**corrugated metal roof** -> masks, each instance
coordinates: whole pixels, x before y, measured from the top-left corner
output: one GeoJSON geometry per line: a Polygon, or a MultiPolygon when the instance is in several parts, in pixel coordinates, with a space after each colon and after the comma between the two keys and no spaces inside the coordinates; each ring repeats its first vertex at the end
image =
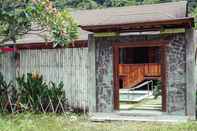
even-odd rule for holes
{"type": "MultiPolygon", "coordinates": [[[[186,0],[181,2],[176,2],[157,4],[150,5],[130,6],[125,7],[107,8],[103,9],[85,10],[79,10],[71,12],[71,13],[76,20],[79,24],[80,26],[84,26],[105,25],[114,24],[133,23],[137,23],[164,20],[171,20],[179,18],[185,18],[186,16],[187,8],[187,4],[186,0]]],[[[17,44],[32,43],[41,43],[46,42],[46,39],[42,36],[50,36],[48,32],[43,32],[35,31],[33,32],[29,32],[29,34],[24,35],[22,38],[17,40],[17,44]]],[[[89,32],[81,29],[79,38],[76,40],[87,40],[89,32]]],[[[12,42],[7,42],[4,44],[12,44],[12,42]]],[[[48,40],[50,42],[53,40],[49,37],[48,40]]]]}

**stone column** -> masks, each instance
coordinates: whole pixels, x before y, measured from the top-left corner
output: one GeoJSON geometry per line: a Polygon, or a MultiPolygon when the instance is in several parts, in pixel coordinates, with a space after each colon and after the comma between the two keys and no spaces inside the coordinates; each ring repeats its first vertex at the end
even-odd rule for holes
{"type": "Polygon", "coordinates": [[[89,34],[88,37],[88,92],[89,98],[88,96],[89,109],[90,113],[92,112],[96,112],[96,69],[95,54],[95,39],[93,34],[89,34]]]}
{"type": "Polygon", "coordinates": [[[188,116],[190,120],[194,120],[196,116],[196,95],[195,78],[195,51],[194,34],[194,29],[186,29],[186,115],[188,116]]]}

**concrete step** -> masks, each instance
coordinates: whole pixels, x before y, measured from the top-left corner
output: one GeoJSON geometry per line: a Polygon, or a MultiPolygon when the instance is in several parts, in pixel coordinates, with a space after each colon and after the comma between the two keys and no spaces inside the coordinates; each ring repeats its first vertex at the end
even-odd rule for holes
{"type": "Polygon", "coordinates": [[[135,115],[121,115],[117,113],[95,113],[91,115],[90,120],[94,122],[98,122],[113,121],[128,121],[145,122],[170,122],[174,123],[187,122],[188,120],[189,119],[185,116],[162,115],[150,115],[144,116],[140,115],[142,116],[137,115],[133,116],[135,115]]]}
{"type": "Polygon", "coordinates": [[[130,109],[134,110],[132,109],[141,110],[161,110],[161,106],[137,106],[139,107],[125,105],[120,105],[120,110],[132,110],[130,109]]]}
{"type": "Polygon", "coordinates": [[[131,107],[127,108],[125,107],[121,107],[120,110],[156,110],[161,111],[161,108],[155,107],[131,107]]]}
{"type": "Polygon", "coordinates": [[[160,110],[162,108],[160,107],[150,107],[143,106],[139,107],[131,107],[131,109],[142,110],[160,110]]]}
{"type": "Polygon", "coordinates": [[[155,110],[157,109],[151,110],[144,110],[140,109],[142,110],[134,109],[132,110],[122,110],[114,112],[115,113],[121,116],[156,116],[161,115],[159,116],[166,114],[164,113],[160,110],[155,110]]]}
{"type": "Polygon", "coordinates": [[[119,91],[120,95],[120,102],[139,102],[145,99],[146,98],[152,98],[153,94],[152,96],[153,92],[149,91],[133,91],[122,89],[119,91]]]}
{"type": "Polygon", "coordinates": [[[154,109],[159,110],[163,107],[162,106],[161,104],[145,104],[147,103],[139,105],[124,103],[120,103],[120,108],[121,110],[125,110],[138,109],[139,110],[140,109],[144,110],[142,109],[147,110],[151,109],[150,110],[152,109],[153,111],[154,109]]]}

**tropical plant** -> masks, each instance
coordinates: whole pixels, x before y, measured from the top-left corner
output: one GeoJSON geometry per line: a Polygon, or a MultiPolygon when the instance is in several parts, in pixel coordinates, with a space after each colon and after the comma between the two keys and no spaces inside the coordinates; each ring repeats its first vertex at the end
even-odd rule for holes
{"type": "MultiPolygon", "coordinates": [[[[63,106],[64,110],[65,109],[69,107],[65,107],[68,105],[67,101],[65,97],[65,92],[63,88],[64,88],[64,86],[63,82],[58,83],[60,84],[53,83],[55,82],[50,81],[48,85],[48,92],[46,92],[51,100],[51,102],[55,108],[56,106],[57,108],[59,103],[60,104],[63,104],[59,106],[60,109],[60,106],[63,106]]],[[[57,109],[58,112],[58,107],[57,109]]]]}
{"type": "Polygon", "coordinates": [[[197,6],[193,11],[192,15],[195,19],[195,27],[197,27],[197,20],[196,22],[197,16],[197,6]]]}
{"type": "Polygon", "coordinates": [[[25,75],[23,75],[20,77],[16,78],[16,79],[18,86],[18,96],[19,94],[21,104],[28,106],[31,105],[34,111],[38,111],[40,110],[39,97],[37,96],[41,96],[46,95],[45,93],[47,90],[47,86],[46,82],[43,81],[43,77],[39,75],[35,74],[28,73],[26,79],[25,75]]]}
{"type": "Polygon", "coordinates": [[[154,85],[153,95],[156,100],[159,96],[163,95],[162,94],[162,84],[160,80],[157,80],[155,84],[154,85]]]}
{"type": "Polygon", "coordinates": [[[31,110],[36,112],[43,111],[43,109],[46,111],[58,111],[58,107],[64,108],[65,107],[67,103],[66,102],[65,93],[63,88],[64,86],[63,82],[61,82],[58,84],[55,83],[51,81],[48,83],[43,80],[43,76],[38,74],[39,73],[28,73],[26,77],[24,74],[16,79],[17,80],[18,88],[18,96],[20,99],[20,103],[23,107],[27,107],[27,109],[31,109],[31,110]]]}
{"type": "Polygon", "coordinates": [[[9,98],[17,98],[15,97],[16,93],[16,90],[13,82],[12,81],[8,82],[5,80],[1,72],[0,73],[0,105],[1,109],[0,107],[0,112],[9,112],[11,110],[11,106],[12,106],[10,102],[12,100],[9,98]]]}

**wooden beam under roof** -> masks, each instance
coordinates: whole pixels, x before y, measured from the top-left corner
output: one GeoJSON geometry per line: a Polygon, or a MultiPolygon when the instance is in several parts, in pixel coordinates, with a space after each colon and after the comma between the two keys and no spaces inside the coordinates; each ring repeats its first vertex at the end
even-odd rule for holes
{"type": "Polygon", "coordinates": [[[150,22],[146,22],[128,23],[117,24],[103,25],[95,25],[79,26],[84,30],[85,30],[96,33],[103,32],[120,32],[118,33],[125,32],[135,32],[152,31],[157,31],[162,29],[166,29],[171,28],[169,29],[178,28],[190,28],[194,27],[194,18],[192,17],[184,17],[186,18],[177,19],[154,21],[150,22]]]}

